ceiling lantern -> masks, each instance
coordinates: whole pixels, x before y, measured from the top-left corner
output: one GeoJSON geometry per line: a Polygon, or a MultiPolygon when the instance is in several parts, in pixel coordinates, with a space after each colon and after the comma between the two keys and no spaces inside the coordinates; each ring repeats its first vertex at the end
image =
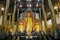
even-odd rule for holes
{"type": "Polygon", "coordinates": [[[39,6],[37,2],[36,7],[38,7],[39,6]]]}
{"type": "Polygon", "coordinates": [[[29,7],[32,7],[31,3],[29,7]]]}
{"type": "Polygon", "coordinates": [[[27,4],[27,8],[28,7],[31,5],[27,4]]]}
{"type": "Polygon", "coordinates": [[[27,4],[27,7],[32,7],[32,5],[31,4],[27,4]]]}
{"type": "Polygon", "coordinates": [[[22,7],[22,4],[20,4],[20,7],[22,7]]]}

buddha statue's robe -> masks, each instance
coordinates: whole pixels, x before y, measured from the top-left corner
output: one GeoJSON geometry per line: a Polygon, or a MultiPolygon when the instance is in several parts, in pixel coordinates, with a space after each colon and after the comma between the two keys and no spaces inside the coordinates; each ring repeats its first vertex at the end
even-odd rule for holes
{"type": "Polygon", "coordinates": [[[32,31],[33,24],[32,21],[32,17],[29,17],[29,16],[25,18],[26,26],[26,31],[27,33],[31,33],[32,31]]]}

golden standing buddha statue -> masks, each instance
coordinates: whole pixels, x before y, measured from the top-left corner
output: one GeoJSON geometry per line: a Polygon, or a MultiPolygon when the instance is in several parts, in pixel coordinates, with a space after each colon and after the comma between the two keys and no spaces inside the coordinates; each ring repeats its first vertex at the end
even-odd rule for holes
{"type": "Polygon", "coordinates": [[[28,12],[26,19],[25,17],[26,26],[26,30],[27,34],[31,34],[32,30],[32,24],[33,26],[32,19],[30,12],[28,12]]]}

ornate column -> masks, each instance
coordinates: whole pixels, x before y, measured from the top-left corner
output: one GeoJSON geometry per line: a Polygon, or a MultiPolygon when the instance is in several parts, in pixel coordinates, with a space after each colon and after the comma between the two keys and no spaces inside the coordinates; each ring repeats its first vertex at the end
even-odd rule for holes
{"type": "Polygon", "coordinates": [[[7,17],[7,13],[9,6],[10,0],[6,0],[6,6],[3,19],[3,25],[6,26],[7,17]]]}
{"type": "Polygon", "coordinates": [[[49,7],[51,12],[52,23],[55,29],[57,28],[56,18],[55,13],[53,8],[52,1],[50,0],[48,0],[49,7]]]}
{"type": "Polygon", "coordinates": [[[48,0],[48,2],[51,13],[52,24],[54,28],[54,35],[56,39],[58,34],[57,31],[58,26],[57,28],[56,18],[55,13],[53,8],[52,1],[50,0],[48,0]]]}
{"type": "Polygon", "coordinates": [[[47,28],[47,24],[46,13],[44,7],[44,0],[42,0],[42,9],[44,18],[43,16],[44,20],[44,22],[45,30],[45,32],[47,28]]]}
{"type": "Polygon", "coordinates": [[[15,17],[16,7],[16,0],[14,2],[14,10],[12,16],[12,26],[14,26],[15,17]]]}
{"type": "MultiPolygon", "coordinates": [[[[42,0],[42,9],[44,18],[43,16],[44,20],[44,22],[45,32],[46,34],[47,28],[47,24],[46,13],[44,7],[44,0],[42,0]]],[[[44,34],[44,39],[46,40],[46,36],[44,34]]]]}
{"type": "Polygon", "coordinates": [[[41,16],[42,12],[41,14],[41,8],[39,8],[39,14],[41,26],[41,30],[43,30],[42,21],[42,14],[41,16]]]}
{"type": "Polygon", "coordinates": [[[9,18],[9,27],[11,27],[11,15],[9,18]]]}
{"type": "Polygon", "coordinates": [[[18,26],[19,18],[19,11],[20,9],[18,7],[17,12],[17,24],[18,26]]]}
{"type": "Polygon", "coordinates": [[[17,12],[17,22],[16,27],[17,25],[16,30],[17,33],[18,31],[19,23],[18,25],[19,21],[19,11],[20,9],[18,7],[17,12]]]}
{"type": "Polygon", "coordinates": [[[16,30],[15,20],[15,16],[16,8],[16,0],[14,0],[14,8],[12,16],[12,28],[14,34],[16,30]]]}

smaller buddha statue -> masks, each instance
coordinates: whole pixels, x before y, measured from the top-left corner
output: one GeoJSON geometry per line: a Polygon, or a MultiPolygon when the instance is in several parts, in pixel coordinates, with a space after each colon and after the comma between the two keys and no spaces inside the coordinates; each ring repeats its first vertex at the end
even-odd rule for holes
{"type": "Polygon", "coordinates": [[[40,29],[40,27],[39,23],[36,23],[35,27],[35,31],[39,33],[40,29]]]}
{"type": "Polygon", "coordinates": [[[18,29],[18,31],[23,33],[24,31],[24,27],[23,23],[20,23],[18,29]]]}

